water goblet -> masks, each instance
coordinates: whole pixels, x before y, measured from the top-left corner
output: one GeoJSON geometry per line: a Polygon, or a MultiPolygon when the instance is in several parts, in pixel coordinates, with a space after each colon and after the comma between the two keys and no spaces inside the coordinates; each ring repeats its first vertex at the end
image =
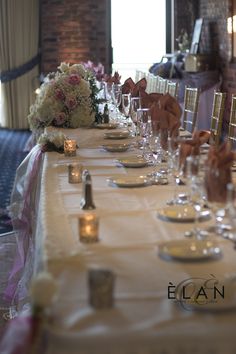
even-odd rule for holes
{"type": "Polygon", "coordinates": [[[136,136],[139,135],[138,129],[137,126],[137,111],[140,107],[141,109],[141,101],[140,97],[131,97],[130,110],[131,119],[133,123],[135,126],[135,134],[136,136]]]}
{"type": "Polygon", "coordinates": [[[162,159],[162,152],[160,143],[160,139],[159,135],[152,132],[151,136],[149,137],[149,141],[148,143],[152,158],[153,158],[153,169],[151,173],[150,172],[150,176],[155,177],[156,177],[160,176],[160,172],[157,170],[157,166],[161,163],[162,159]]]}
{"type": "Polygon", "coordinates": [[[112,97],[112,83],[106,82],[104,84],[105,98],[107,101],[109,105],[112,105],[113,104],[112,97]]]}
{"type": "Polygon", "coordinates": [[[229,226],[227,230],[223,232],[223,237],[228,239],[234,242],[234,248],[236,248],[236,187],[233,183],[229,183],[228,185],[227,183],[227,201],[225,211],[226,209],[226,215],[229,222],[229,226]]]}
{"type": "Polygon", "coordinates": [[[146,147],[148,147],[149,137],[151,136],[152,132],[151,118],[150,113],[150,109],[146,108],[141,108],[137,109],[137,125],[140,135],[141,138],[140,143],[140,148],[144,150],[145,150],[146,147]]]}
{"type": "Polygon", "coordinates": [[[214,167],[207,166],[205,169],[205,181],[206,195],[207,203],[210,208],[213,215],[215,219],[215,225],[209,228],[209,232],[215,233],[221,236],[224,230],[221,223],[223,215],[225,215],[226,206],[227,198],[227,177],[224,170],[214,167]]]}
{"type": "Polygon", "coordinates": [[[120,117],[121,117],[119,109],[119,107],[121,103],[122,89],[122,85],[120,84],[114,84],[113,82],[111,90],[111,97],[113,105],[114,108],[115,106],[114,113],[114,119],[115,121],[119,121],[120,117]]]}
{"type": "Polygon", "coordinates": [[[122,108],[124,115],[126,118],[127,119],[129,118],[130,112],[131,99],[131,95],[129,94],[122,94],[122,108]]]}
{"type": "Polygon", "coordinates": [[[124,126],[131,126],[131,133],[132,131],[132,120],[130,118],[130,111],[131,99],[131,95],[129,94],[122,94],[121,102],[122,106],[122,109],[124,117],[123,122],[124,126]]]}
{"type": "Polygon", "coordinates": [[[193,236],[197,238],[198,239],[202,239],[209,235],[207,230],[200,229],[199,224],[201,217],[201,213],[204,207],[205,203],[205,194],[204,181],[201,175],[197,174],[192,177],[191,181],[190,196],[190,202],[193,207],[195,211],[194,223],[194,227],[192,231],[186,233],[187,236],[193,236]]]}

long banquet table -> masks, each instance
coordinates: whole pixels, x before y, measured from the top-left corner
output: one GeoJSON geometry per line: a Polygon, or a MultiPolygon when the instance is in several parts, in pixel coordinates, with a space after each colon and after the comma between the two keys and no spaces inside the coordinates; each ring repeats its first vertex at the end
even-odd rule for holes
{"type": "MultiPolygon", "coordinates": [[[[102,149],[101,145],[109,141],[103,137],[104,131],[97,129],[59,129],[69,137],[77,139],[79,147],[76,157],[66,157],[55,152],[45,153],[42,168],[42,175],[39,182],[40,192],[35,238],[35,272],[45,269],[51,272],[59,284],[58,298],[53,307],[54,322],[47,330],[47,354],[102,353],[165,353],[169,354],[176,353],[236,353],[236,310],[210,312],[202,306],[202,311],[184,309],[181,304],[168,297],[168,287],[172,285],[176,286],[187,279],[208,279],[214,276],[217,279],[227,279],[228,275],[236,274],[236,253],[231,242],[217,236],[213,236],[222,249],[222,257],[198,262],[185,262],[163,259],[158,254],[158,244],[163,241],[183,238],[184,232],[192,228],[193,224],[170,222],[157,218],[157,210],[166,206],[166,201],[172,198],[174,187],[172,183],[165,185],[150,185],[139,188],[119,188],[109,184],[106,178],[119,174],[145,175],[153,167],[135,168],[124,168],[117,164],[116,158],[137,154],[134,148],[122,153],[111,153],[102,149]],[[79,242],[78,233],[78,216],[84,213],[80,208],[82,184],[68,184],[67,164],[78,161],[92,174],[93,194],[97,214],[100,220],[98,243],[86,244],[79,242]],[[113,271],[115,275],[114,308],[105,310],[95,310],[89,306],[87,278],[90,268],[104,268],[113,271]]],[[[203,226],[210,225],[213,220],[202,222],[203,226]]],[[[132,138],[123,141],[133,141],[132,138]]]]}

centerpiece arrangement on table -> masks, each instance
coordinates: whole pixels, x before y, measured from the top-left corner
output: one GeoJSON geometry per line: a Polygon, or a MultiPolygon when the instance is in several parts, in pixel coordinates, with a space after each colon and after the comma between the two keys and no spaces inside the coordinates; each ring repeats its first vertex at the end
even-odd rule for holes
{"type": "Polygon", "coordinates": [[[99,90],[96,84],[96,78],[90,70],[86,70],[82,64],[76,64],[72,65],[65,63],[61,63],[56,72],[48,74],[40,88],[40,92],[36,99],[35,103],[30,108],[30,113],[28,116],[30,127],[33,132],[38,131],[50,125],[67,128],[89,127],[93,122],[97,120],[99,116],[98,105],[101,101],[98,97],[97,94],[99,90]]]}

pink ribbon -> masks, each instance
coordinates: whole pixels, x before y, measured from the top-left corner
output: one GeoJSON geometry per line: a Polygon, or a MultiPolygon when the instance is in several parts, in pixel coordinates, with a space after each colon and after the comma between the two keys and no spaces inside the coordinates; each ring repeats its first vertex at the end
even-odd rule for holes
{"type": "MultiPolygon", "coordinates": [[[[23,204],[20,210],[12,219],[13,229],[17,236],[17,248],[13,266],[8,279],[8,284],[5,290],[4,294],[7,301],[11,302],[15,300],[21,300],[27,296],[27,290],[24,285],[23,287],[18,287],[19,282],[28,259],[29,263],[33,256],[34,245],[32,237],[32,227],[33,223],[32,214],[34,210],[32,207],[32,202],[34,195],[34,187],[38,175],[42,153],[40,146],[36,145],[17,169],[15,182],[12,195],[12,201],[14,207],[14,197],[23,204]],[[26,163],[27,167],[25,173],[20,177],[20,172],[26,163]],[[21,185],[23,182],[23,188],[21,185]]],[[[26,271],[32,272],[32,267],[26,271]]]]}

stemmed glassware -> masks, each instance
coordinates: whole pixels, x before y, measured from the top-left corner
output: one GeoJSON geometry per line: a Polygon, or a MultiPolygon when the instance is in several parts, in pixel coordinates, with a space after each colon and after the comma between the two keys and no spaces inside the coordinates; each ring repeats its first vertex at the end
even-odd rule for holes
{"type": "Polygon", "coordinates": [[[137,124],[138,119],[137,118],[137,110],[141,108],[141,98],[139,97],[131,97],[130,109],[130,113],[132,121],[135,127],[135,134],[136,136],[139,135],[137,124]]]}
{"type": "Polygon", "coordinates": [[[195,211],[194,225],[194,229],[191,231],[186,233],[187,236],[194,236],[199,239],[205,238],[208,234],[208,231],[199,228],[199,222],[201,218],[201,213],[206,203],[206,193],[204,183],[204,174],[202,170],[200,174],[199,167],[199,160],[196,156],[194,161],[194,157],[192,157],[192,176],[190,190],[190,202],[193,207],[195,211]]]}
{"type": "Polygon", "coordinates": [[[115,106],[116,120],[118,120],[119,122],[120,114],[119,107],[121,103],[122,93],[122,85],[120,84],[114,84],[113,82],[112,89],[111,93],[113,102],[115,106]]]}
{"type": "Polygon", "coordinates": [[[149,148],[151,152],[153,159],[153,170],[150,174],[150,176],[158,179],[160,177],[160,173],[157,168],[160,163],[161,163],[162,159],[162,151],[160,143],[160,138],[158,133],[152,130],[151,136],[149,138],[148,145],[149,143],[149,148]]]}
{"type": "Polygon", "coordinates": [[[112,99],[112,83],[108,82],[105,82],[104,85],[105,85],[104,89],[105,93],[105,98],[108,103],[109,107],[113,102],[112,99]]]}
{"type": "Polygon", "coordinates": [[[176,149],[170,148],[171,142],[170,144],[170,137],[168,140],[168,169],[171,173],[173,177],[175,187],[174,191],[174,195],[171,201],[166,203],[170,205],[177,204],[189,204],[190,189],[190,185],[193,174],[191,157],[188,157],[185,162],[180,162],[180,154],[179,145],[177,145],[176,149]],[[177,186],[183,186],[184,188],[183,192],[180,194],[177,193],[177,186]]]}
{"type": "Polygon", "coordinates": [[[127,125],[129,124],[130,115],[131,101],[131,95],[129,94],[122,94],[121,105],[122,103],[122,109],[125,119],[124,124],[127,125]]]}
{"type": "Polygon", "coordinates": [[[227,200],[228,196],[227,191],[227,185],[224,179],[222,181],[222,173],[225,172],[217,168],[206,167],[205,172],[205,179],[206,193],[207,203],[210,208],[215,219],[215,225],[209,228],[209,232],[212,232],[218,234],[222,234],[225,230],[225,229],[222,223],[222,219],[224,218],[226,211],[227,200]]]}
{"type": "Polygon", "coordinates": [[[149,139],[152,133],[152,127],[151,120],[150,109],[146,108],[140,108],[138,109],[137,110],[137,126],[140,136],[140,148],[143,149],[143,155],[145,155],[146,151],[147,148],[148,150],[149,139]]]}
{"type": "Polygon", "coordinates": [[[122,94],[122,108],[124,115],[126,118],[127,119],[129,118],[130,114],[131,99],[131,95],[129,94],[122,94]]]}
{"type": "Polygon", "coordinates": [[[228,185],[227,183],[227,195],[226,212],[229,222],[229,226],[230,226],[229,230],[223,232],[223,237],[229,239],[234,242],[234,246],[236,249],[236,187],[233,183],[229,183],[228,185]]]}

